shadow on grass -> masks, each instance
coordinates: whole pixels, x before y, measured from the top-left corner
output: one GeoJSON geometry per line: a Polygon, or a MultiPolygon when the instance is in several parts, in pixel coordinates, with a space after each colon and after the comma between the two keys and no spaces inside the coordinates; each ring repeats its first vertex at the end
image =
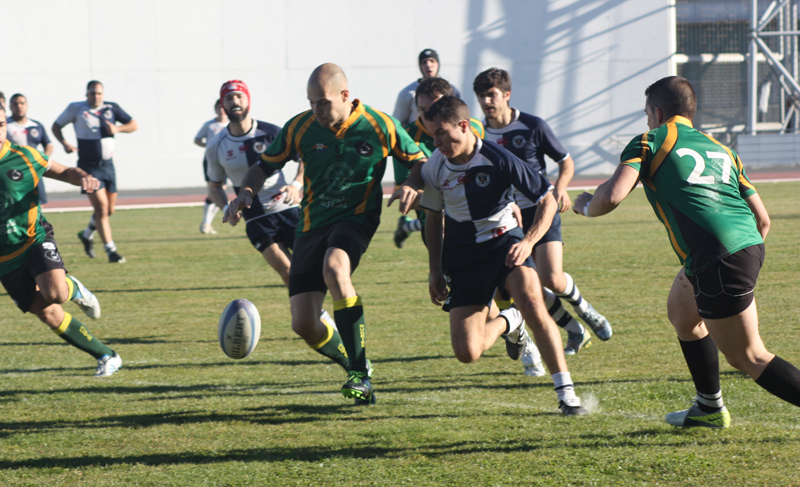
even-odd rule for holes
{"type": "Polygon", "coordinates": [[[248,290],[270,288],[285,288],[285,285],[281,284],[266,284],[268,285],[250,286],[226,286],[204,287],[172,288],[131,289],[93,289],[92,292],[96,294],[113,293],[137,293],[160,292],[172,292],[195,291],[207,291],[230,290],[248,290]]]}

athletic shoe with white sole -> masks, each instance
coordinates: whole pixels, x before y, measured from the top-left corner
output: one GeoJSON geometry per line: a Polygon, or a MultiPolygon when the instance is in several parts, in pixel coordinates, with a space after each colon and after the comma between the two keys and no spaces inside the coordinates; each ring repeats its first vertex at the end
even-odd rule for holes
{"type": "Polygon", "coordinates": [[[200,233],[205,234],[217,234],[217,232],[215,231],[210,223],[201,223],[200,228],[200,233]]]}
{"type": "Polygon", "coordinates": [[[501,311],[499,315],[507,320],[509,332],[501,336],[505,339],[507,354],[513,360],[519,360],[523,353],[526,343],[526,339],[530,340],[526,330],[526,325],[519,310],[513,305],[509,308],[501,311]]]}
{"type": "Polygon", "coordinates": [[[731,423],[730,415],[726,407],[722,406],[717,412],[707,413],[701,410],[695,402],[689,409],[668,413],[665,419],[668,424],[680,427],[698,427],[721,428],[729,428],[731,423]]]}
{"type": "Polygon", "coordinates": [[[79,231],[77,235],[84,247],[84,250],[88,257],[95,258],[96,254],[93,248],[93,241],[83,236],[83,231],[79,231]]]}
{"type": "Polygon", "coordinates": [[[558,406],[561,410],[564,416],[578,416],[587,415],[588,411],[583,406],[579,404],[576,406],[571,406],[567,405],[564,401],[560,401],[558,406]]]}
{"type": "Polygon", "coordinates": [[[591,344],[591,336],[585,328],[583,334],[578,333],[568,332],[568,337],[567,344],[564,350],[564,355],[576,355],[581,349],[589,347],[591,344]]]}
{"type": "Polygon", "coordinates": [[[533,377],[541,377],[545,375],[546,371],[539,351],[534,342],[528,336],[521,358],[524,368],[524,374],[533,377]]]}
{"type": "Polygon", "coordinates": [[[592,305],[588,301],[584,300],[580,307],[574,306],[573,307],[575,311],[579,316],[592,330],[597,337],[603,341],[607,341],[612,337],[613,331],[607,319],[594,309],[592,305]]]}
{"type": "Polygon", "coordinates": [[[119,263],[121,264],[126,262],[126,259],[115,251],[110,251],[112,252],[107,252],[109,263],[119,263]]]}
{"type": "Polygon", "coordinates": [[[66,277],[72,281],[76,291],[71,301],[77,305],[90,319],[99,319],[101,315],[101,308],[98,300],[95,295],[88,290],[79,280],[72,276],[68,276],[66,277]]]}
{"type": "Polygon", "coordinates": [[[95,377],[107,377],[112,375],[121,367],[122,363],[120,356],[115,351],[112,355],[105,355],[97,360],[98,364],[96,370],[95,377]]]}

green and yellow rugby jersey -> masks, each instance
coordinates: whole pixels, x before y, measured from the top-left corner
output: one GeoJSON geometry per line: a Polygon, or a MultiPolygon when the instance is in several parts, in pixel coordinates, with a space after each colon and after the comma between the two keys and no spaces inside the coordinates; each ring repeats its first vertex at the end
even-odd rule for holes
{"type": "Polygon", "coordinates": [[[0,226],[0,275],[8,274],[19,267],[23,262],[32,246],[44,241],[46,231],[43,226],[44,218],[41,214],[37,186],[41,177],[49,166],[49,158],[31,147],[15,145],[6,139],[0,150],[0,226]]]}
{"type": "Polygon", "coordinates": [[[305,164],[304,193],[300,208],[302,216],[297,229],[297,235],[340,221],[346,220],[360,222],[369,214],[379,215],[382,207],[382,190],[381,181],[386,169],[387,159],[390,154],[404,162],[409,168],[424,155],[396,119],[354,100],[352,113],[338,130],[323,128],[310,110],[297,115],[287,122],[277,137],[262,155],[258,164],[267,173],[280,169],[296,154],[300,156],[305,164]]]}
{"type": "MultiPolygon", "coordinates": [[[[419,117],[415,122],[408,124],[405,129],[422,151],[426,157],[429,157],[435,149],[433,142],[433,136],[425,127],[419,117]]],[[[410,169],[406,168],[401,161],[395,161],[393,165],[396,186],[400,186],[408,177],[410,173],[410,169]]],[[[472,131],[479,139],[485,139],[485,131],[482,122],[474,118],[470,118],[470,127],[472,131]]]]}
{"type": "Polygon", "coordinates": [[[764,242],[757,229],[755,217],[744,199],[757,192],[746,175],[741,161],[736,153],[709,136],[693,128],[690,120],[676,115],[658,128],[634,138],[621,154],[621,163],[637,170],[647,197],[658,218],[665,226],[673,248],[690,276],[702,271],[725,257],[749,246],[764,242]]]}

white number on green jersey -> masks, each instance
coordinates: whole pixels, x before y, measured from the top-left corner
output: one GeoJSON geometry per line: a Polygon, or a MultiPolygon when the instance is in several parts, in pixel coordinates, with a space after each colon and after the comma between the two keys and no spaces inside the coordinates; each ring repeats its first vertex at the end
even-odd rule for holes
{"type": "MultiPolygon", "coordinates": [[[[702,175],[706,167],[706,160],[697,152],[688,148],[682,148],[676,151],[679,157],[689,156],[693,158],[695,162],[695,167],[687,179],[688,184],[714,184],[715,180],[714,175],[702,175]]],[[[731,184],[730,177],[732,161],[729,155],[725,152],[706,151],[708,158],[712,161],[722,160],[722,166],[721,183],[726,184],[731,184]]]]}

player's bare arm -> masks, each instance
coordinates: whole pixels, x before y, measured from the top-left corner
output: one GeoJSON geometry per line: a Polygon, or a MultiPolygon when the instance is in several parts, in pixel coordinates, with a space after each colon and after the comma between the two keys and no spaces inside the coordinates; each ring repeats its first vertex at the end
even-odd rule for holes
{"type": "Polygon", "coordinates": [[[199,146],[200,147],[205,148],[207,145],[204,139],[200,139],[196,138],[194,140],[195,145],[199,146]]]}
{"type": "Polygon", "coordinates": [[[228,198],[224,188],[224,184],[210,181],[208,183],[208,196],[214,203],[218,208],[223,209],[228,203],[228,198]]]}
{"type": "Polygon", "coordinates": [[[391,206],[392,202],[396,200],[400,200],[400,205],[399,209],[401,213],[405,215],[415,207],[415,203],[418,204],[419,198],[418,192],[423,186],[423,180],[421,174],[422,165],[427,161],[427,158],[422,158],[414,164],[408,178],[392,195],[387,203],[387,207],[391,206]]]}
{"type": "Polygon", "coordinates": [[[305,166],[303,162],[299,160],[298,170],[297,175],[291,183],[280,188],[279,191],[285,193],[285,202],[290,205],[301,201],[303,197],[303,190],[304,182],[303,184],[305,166]]]}
{"type": "Polygon", "coordinates": [[[558,210],[558,205],[552,192],[548,192],[539,202],[536,206],[536,210],[533,222],[522,240],[511,246],[506,259],[506,265],[511,268],[521,265],[531,254],[535,244],[547,232],[551,225],[552,221],[558,210]]]}
{"type": "Polygon", "coordinates": [[[569,155],[559,162],[558,161],[559,171],[559,175],[554,185],[553,195],[559,207],[559,212],[562,213],[567,211],[572,207],[572,203],[567,191],[567,188],[574,175],[574,161],[569,155]]]}
{"type": "Polygon", "coordinates": [[[639,174],[636,170],[626,165],[619,165],[611,178],[599,186],[593,196],[591,193],[585,192],[577,197],[573,209],[574,212],[580,215],[591,216],[599,216],[604,215],[614,210],[628,195],[635,187],[638,182],[639,174]]]}
{"type": "Polygon", "coordinates": [[[62,145],[66,153],[71,153],[76,152],[79,150],[70,144],[64,137],[62,131],[62,127],[54,122],[51,128],[51,130],[54,136],[62,145]]]}
{"type": "Polygon", "coordinates": [[[95,178],[79,168],[65,166],[54,161],[50,161],[50,165],[48,169],[44,174],[46,177],[62,181],[80,187],[89,194],[100,188],[100,182],[95,178]]]}
{"type": "Polygon", "coordinates": [[[433,304],[440,306],[447,299],[448,293],[445,279],[442,271],[441,264],[443,233],[442,213],[426,210],[426,221],[425,225],[426,239],[428,243],[429,263],[429,293],[433,304]]]}
{"type": "Polygon", "coordinates": [[[54,149],[54,145],[51,143],[50,143],[46,145],[44,149],[44,154],[49,157],[51,156],[54,149]]]}
{"type": "Polygon", "coordinates": [[[109,131],[111,134],[122,133],[132,133],[138,130],[138,123],[136,120],[132,120],[129,122],[121,125],[117,125],[107,120],[105,122],[109,131]]]}
{"type": "Polygon", "coordinates": [[[770,218],[766,209],[758,193],[753,194],[745,199],[756,220],[756,224],[758,231],[765,241],[770,227],[770,218]]]}
{"type": "Polygon", "coordinates": [[[257,164],[250,167],[242,180],[239,193],[236,198],[230,201],[227,211],[223,214],[223,223],[229,222],[232,225],[236,225],[241,218],[240,211],[245,208],[249,208],[252,204],[252,197],[262,188],[267,176],[260,166],[257,164]]]}

